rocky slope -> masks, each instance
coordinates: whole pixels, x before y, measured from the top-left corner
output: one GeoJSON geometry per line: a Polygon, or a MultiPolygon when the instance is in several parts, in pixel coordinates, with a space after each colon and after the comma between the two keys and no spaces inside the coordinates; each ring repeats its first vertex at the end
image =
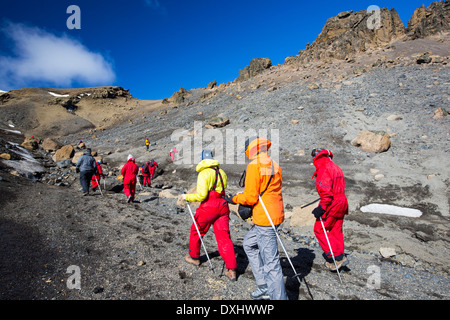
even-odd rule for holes
{"type": "MultiPolygon", "coordinates": [[[[437,2],[426,8],[417,8],[407,28],[400,26],[394,10],[382,10],[382,16],[391,22],[389,32],[359,39],[359,27],[368,17],[361,12],[346,12],[330,19],[316,42],[295,57],[288,57],[283,65],[273,66],[265,60],[255,59],[237,81],[190,90],[181,89],[164,101],[138,101],[121,88],[60,89],[28,88],[1,95],[0,166],[1,217],[0,284],[1,299],[165,299],[169,300],[238,299],[247,300],[254,287],[254,280],[242,247],[242,240],[250,226],[232,213],[230,227],[239,265],[239,280],[233,284],[220,277],[222,263],[212,231],[204,238],[216,272],[211,271],[206,261],[198,268],[186,264],[183,258],[187,251],[190,217],[186,208],[177,203],[177,196],[195,186],[198,150],[193,147],[194,153],[180,152],[174,165],[169,162],[169,149],[180,143],[178,132],[188,139],[203,138],[202,148],[211,145],[214,136],[223,139],[224,145],[216,147],[216,156],[226,149],[228,132],[267,130],[268,138],[280,144],[273,151],[283,170],[283,193],[286,216],[279,233],[301,279],[298,283],[283,251],[282,264],[290,300],[316,299],[449,299],[449,173],[448,162],[450,137],[449,124],[449,34],[442,21],[448,21],[448,2],[437,2]],[[342,273],[343,285],[335,275],[323,269],[321,251],[312,232],[311,206],[300,208],[317,198],[309,153],[315,147],[330,148],[344,172],[350,208],[344,227],[347,257],[351,263],[342,273]],[[151,188],[140,189],[135,203],[127,205],[117,176],[129,153],[134,155],[139,165],[153,158],[161,165],[151,188]],[[74,168],[80,139],[96,152],[107,175],[102,192],[83,198],[74,168]],[[361,208],[374,202],[421,210],[419,218],[364,212],[361,208]],[[74,265],[81,268],[81,289],[69,289],[67,268],[74,265]],[[152,144],[148,153],[143,142],[147,136],[152,144]],[[50,109],[58,114],[58,119],[48,119],[50,109]],[[352,43],[351,47],[341,45],[346,39],[352,43]],[[49,92],[69,97],[52,96],[49,92]]],[[[238,181],[246,164],[238,162],[240,141],[236,141],[236,158],[222,158],[222,167],[229,176],[229,193],[239,192],[238,181]]]]}

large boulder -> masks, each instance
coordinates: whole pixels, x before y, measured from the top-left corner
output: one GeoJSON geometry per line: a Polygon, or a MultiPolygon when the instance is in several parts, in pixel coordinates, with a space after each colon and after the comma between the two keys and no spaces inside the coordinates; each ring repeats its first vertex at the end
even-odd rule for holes
{"type": "Polygon", "coordinates": [[[290,226],[293,227],[313,226],[316,220],[316,219],[312,213],[312,211],[317,205],[318,204],[313,204],[303,208],[301,207],[294,207],[292,211],[292,213],[290,217],[290,226]]]}
{"type": "Polygon", "coordinates": [[[42,143],[42,148],[48,152],[49,151],[55,151],[59,149],[60,147],[60,145],[56,142],[49,138],[45,138],[42,143]]]}
{"type": "Polygon", "coordinates": [[[352,145],[360,148],[368,152],[376,153],[380,153],[388,150],[391,144],[390,137],[386,132],[377,132],[365,130],[360,132],[356,138],[351,141],[352,145]]]}
{"type": "Polygon", "coordinates": [[[24,141],[21,145],[24,148],[31,151],[34,150],[36,150],[38,148],[39,140],[33,136],[31,137],[26,137],[24,141]]]}
{"type": "Polygon", "coordinates": [[[71,159],[74,154],[74,149],[72,145],[66,145],[59,149],[58,149],[52,158],[54,162],[58,162],[71,159]]]}
{"type": "Polygon", "coordinates": [[[236,80],[237,82],[241,82],[249,79],[259,74],[265,70],[270,68],[272,65],[271,60],[267,58],[255,58],[250,61],[250,62],[248,66],[241,70],[239,70],[239,76],[236,80]]]}

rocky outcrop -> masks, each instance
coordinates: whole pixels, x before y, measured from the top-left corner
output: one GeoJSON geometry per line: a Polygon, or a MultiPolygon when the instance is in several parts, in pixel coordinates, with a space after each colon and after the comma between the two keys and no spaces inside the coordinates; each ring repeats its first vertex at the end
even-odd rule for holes
{"type": "Polygon", "coordinates": [[[393,9],[389,11],[387,8],[379,9],[379,24],[374,21],[376,12],[358,11],[359,12],[347,11],[343,12],[334,17],[328,19],[322,31],[316,40],[304,50],[299,52],[299,55],[293,58],[286,59],[290,62],[299,62],[303,63],[336,59],[342,60],[354,55],[365,51],[369,49],[385,46],[401,38],[405,35],[405,27],[399,17],[398,13],[393,9]]]}
{"type": "Polygon", "coordinates": [[[234,81],[239,82],[245,81],[257,75],[272,66],[272,63],[270,59],[266,58],[255,58],[250,61],[250,62],[248,66],[241,70],[239,70],[239,77],[234,81]]]}
{"type": "Polygon", "coordinates": [[[419,8],[415,10],[408,23],[406,31],[409,39],[413,40],[419,38],[423,38],[447,31],[450,31],[450,3],[447,1],[435,1],[427,8],[423,5],[419,8]]]}
{"type": "Polygon", "coordinates": [[[384,132],[374,132],[366,130],[361,131],[357,137],[351,141],[352,145],[360,148],[368,152],[376,153],[380,153],[388,150],[391,144],[390,138],[388,134],[384,132]]]}
{"type": "Polygon", "coordinates": [[[181,88],[173,94],[169,99],[167,99],[168,102],[172,102],[176,104],[180,104],[184,102],[185,101],[185,97],[190,93],[186,90],[187,89],[181,88]]]}

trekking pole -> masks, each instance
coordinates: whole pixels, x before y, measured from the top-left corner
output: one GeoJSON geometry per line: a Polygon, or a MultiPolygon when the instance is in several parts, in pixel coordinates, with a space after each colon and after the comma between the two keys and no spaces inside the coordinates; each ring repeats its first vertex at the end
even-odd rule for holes
{"type": "Polygon", "coordinates": [[[263,201],[262,200],[261,196],[259,196],[259,200],[261,203],[268,219],[276,235],[278,240],[282,247],[291,266],[294,272],[294,276],[296,277],[299,282],[300,285],[301,283],[301,282],[295,269],[283,244],[281,240],[270,216],[267,210],[263,201]]]}
{"type": "Polygon", "coordinates": [[[94,177],[96,181],[100,192],[102,196],[103,196],[103,195],[100,184],[96,176],[94,176],[94,177]]]}
{"type": "Polygon", "coordinates": [[[336,268],[337,273],[339,277],[339,279],[342,285],[342,283],[341,277],[337,266],[337,265],[332,249],[327,235],[327,231],[326,230],[321,216],[320,219],[323,229],[325,235],[330,251],[333,260],[336,268]]]}
{"type": "Polygon", "coordinates": [[[192,219],[199,237],[203,248],[204,250],[210,265],[210,267],[214,274],[214,269],[212,265],[211,261],[208,255],[206,248],[202,239],[202,237],[200,233],[196,222],[193,214],[190,207],[188,202],[186,202],[188,208],[192,219]]]}
{"type": "Polygon", "coordinates": [[[141,191],[143,190],[143,189],[141,185],[139,180],[139,176],[138,175],[137,179],[136,179],[141,191]]]}
{"type": "Polygon", "coordinates": [[[320,198],[317,199],[307,204],[303,205],[300,209],[302,209],[306,207],[311,205],[320,200],[320,198]]]}

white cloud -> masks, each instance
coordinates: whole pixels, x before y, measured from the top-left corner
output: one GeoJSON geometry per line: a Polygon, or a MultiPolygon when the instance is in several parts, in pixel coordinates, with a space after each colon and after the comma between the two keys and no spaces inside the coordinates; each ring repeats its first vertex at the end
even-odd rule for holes
{"type": "Polygon", "coordinates": [[[70,87],[74,82],[85,85],[110,85],[116,77],[111,64],[101,54],[90,51],[78,41],[65,36],[57,36],[35,27],[28,27],[22,24],[12,23],[2,30],[5,35],[13,41],[14,45],[12,49],[14,56],[0,56],[0,86],[3,90],[26,86],[43,84],[42,86],[50,85],[70,87]]]}

